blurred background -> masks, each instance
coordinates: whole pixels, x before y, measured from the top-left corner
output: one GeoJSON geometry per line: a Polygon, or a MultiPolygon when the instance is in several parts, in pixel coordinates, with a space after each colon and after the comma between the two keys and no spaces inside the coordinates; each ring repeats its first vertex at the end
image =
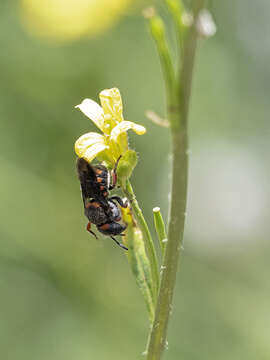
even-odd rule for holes
{"type": "MultiPolygon", "coordinates": [[[[127,263],[125,253],[106,237],[96,241],[86,231],[79,185],[75,171],[74,141],[85,132],[96,130],[91,122],[74,107],[87,97],[97,100],[99,92],[104,88],[119,87],[123,98],[125,118],[145,125],[148,131],[143,137],[130,134],[131,146],[139,152],[140,160],[132,179],[138,199],[152,228],[152,207],[160,206],[166,215],[168,208],[170,145],[169,131],[153,124],[145,118],[145,110],[154,110],[163,117],[165,113],[164,91],[158,57],[141,13],[143,7],[151,5],[151,1],[113,0],[0,0],[0,125],[1,200],[0,205],[0,357],[9,360],[138,359],[145,348],[148,324],[145,306],[127,263]]],[[[190,173],[188,206],[184,250],[178,279],[170,325],[168,349],[163,359],[208,360],[269,359],[270,354],[269,213],[269,147],[270,79],[269,0],[212,1],[210,7],[218,29],[214,38],[200,41],[196,62],[190,118],[190,173]]],[[[167,13],[160,0],[154,2],[168,20],[167,13]]],[[[173,45],[175,41],[169,24],[169,35],[173,45]]]]}

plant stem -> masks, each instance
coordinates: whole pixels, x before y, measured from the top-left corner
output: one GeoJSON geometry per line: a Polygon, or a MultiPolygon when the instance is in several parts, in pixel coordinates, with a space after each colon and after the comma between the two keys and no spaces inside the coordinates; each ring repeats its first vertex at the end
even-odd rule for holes
{"type": "MultiPolygon", "coordinates": [[[[152,327],[149,339],[147,353],[147,360],[159,360],[166,345],[167,330],[169,318],[172,308],[172,303],[178,265],[180,255],[182,247],[186,209],[188,169],[188,146],[187,129],[188,111],[191,87],[192,74],[195,55],[197,35],[195,24],[188,31],[185,37],[184,47],[183,62],[181,69],[180,77],[174,96],[168,99],[168,118],[171,124],[173,161],[172,166],[172,182],[171,199],[168,232],[168,241],[163,262],[160,289],[156,309],[154,323],[152,327]]],[[[200,10],[203,6],[203,1],[198,0],[194,2],[194,22],[196,25],[197,16],[200,10]]]]}
{"type": "Polygon", "coordinates": [[[153,303],[156,304],[157,296],[159,288],[159,284],[160,280],[159,275],[159,270],[157,257],[155,249],[151,235],[147,224],[145,220],[134,193],[131,183],[127,180],[125,191],[124,189],[125,194],[130,202],[137,221],[139,227],[142,232],[145,242],[146,248],[148,255],[151,268],[152,280],[153,294],[154,296],[153,303]]]}
{"type": "Polygon", "coordinates": [[[166,336],[169,317],[172,307],[172,301],[179,258],[183,237],[186,203],[187,177],[187,173],[188,161],[186,153],[187,145],[187,139],[186,132],[178,131],[173,134],[173,168],[172,191],[172,200],[171,204],[169,225],[168,232],[168,242],[166,248],[164,262],[163,260],[161,283],[157,304],[154,323],[152,328],[148,350],[148,360],[158,360],[160,359],[166,343],[166,336]]]}
{"type": "Polygon", "coordinates": [[[175,78],[175,72],[166,38],[165,29],[164,23],[160,17],[155,15],[149,18],[149,23],[150,31],[155,41],[159,55],[162,70],[167,94],[168,94],[168,99],[171,99],[173,96],[173,92],[175,88],[176,79],[175,78]]]}

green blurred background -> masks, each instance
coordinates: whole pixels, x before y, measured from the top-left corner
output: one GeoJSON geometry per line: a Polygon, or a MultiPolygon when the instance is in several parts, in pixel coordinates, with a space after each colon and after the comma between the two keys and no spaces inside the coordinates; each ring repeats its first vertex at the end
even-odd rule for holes
{"type": "MultiPolygon", "coordinates": [[[[0,116],[1,122],[0,161],[1,165],[0,238],[0,357],[6,360],[138,359],[145,348],[148,324],[144,303],[130,271],[125,254],[108,237],[95,241],[86,231],[79,186],[74,167],[75,158],[73,147],[74,141],[83,133],[96,130],[89,120],[73,107],[87,97],[97,100],[98,92],[105,88],[118,87],[123,97],[125,118],[146,125],[148,132],[143,136],[130,135],[131,146],[139,152],[140,160],[132,179],[137,196],[152,228],[152,208],[159,205],[167,214],[169,185],[170,137],[167,129],[157,127],[145,118],[145,110],[153,110],[164,116],[165,110],[164,89],[157,55],[141,14],[142,7],[152,4],[148,1],[116,0],[66,0],[0,0],[0,116]]],[[[210,7],[218,28],[216,36],[209,40],[200,40],[195,70],[190,118],[190,171],[189,194],[184,252],[178,279],[170,325],[168,349],[163,359],[208,360],[270,359],[269,210],[269,142],[270,82],[269,1],[234,0],[212,2],[210,7]]],[[[161,1],[155,1],[156,6],[168,17],[161,1]]],[[[170,39],[175,43],[170,25],[170,39]]]]}

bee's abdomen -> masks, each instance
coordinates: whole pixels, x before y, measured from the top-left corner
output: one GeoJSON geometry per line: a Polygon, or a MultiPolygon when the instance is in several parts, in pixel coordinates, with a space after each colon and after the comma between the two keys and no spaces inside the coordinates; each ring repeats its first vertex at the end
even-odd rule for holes
{"type": "Polygon", "coordinates": [[[100,165],[99,166],[95,166],[94,169],[96,177],[96,183],[99,188],[100,191],[104,197],[107,197],[108,195],[108,189],[110,180],[108,171],[105,166],[100,165]]]}
{"type": "Polygon", "coordinates": [[[114,222],[110,222],[98,226],[98,230],[105,235],[118,235],[122,233],[126,228],[126,226],[119,224],[121,223],[114,222]]]}

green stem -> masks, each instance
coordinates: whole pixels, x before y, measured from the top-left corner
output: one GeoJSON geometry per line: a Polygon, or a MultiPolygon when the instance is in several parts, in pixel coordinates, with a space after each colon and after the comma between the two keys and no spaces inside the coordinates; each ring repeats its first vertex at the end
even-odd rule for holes
{"type": "Polygon", "coordinates": [[[131,183],[127,179],[126,188],[124,192],[131,204],[132,210],[134,213],[139,227],[142,232],[145,243],[148,256],[151,268],[152,280],[153,291],[154,297],[153,301],[156,305],[156,301],[159,288],[159,282],[160,282],[158,262],[156,253],[153,241],[147,224],[145,220],[134,193],[131,183]]]}
{"type": "Polygon", "coordinates": [[[162,70],[167,93],[169,98],[173,97],[173,93],[175,88],[175,72],[166,38],[165,29],[162,19],[158,16],[155,15],[149,18],[149,25],[151,33],[155,41],[159,55],[162,70]]]}
{"type": "Polygon", "coordinates": [[[166,343],[166,336],[169,317],[172,307],[172,301],[175,284],[176,274],[183,238],[186,204],[187,176],[188,159],[186,154],[187,144],[187,136],[186,132],[178,131],[173,134],[173,168],[172,191],[172,199],[170,211],[170,216],[168,232],[168,242],[166,248],[165,255],[162,267],[161,285],[157,303],[154,323],[151,331],[150,340],[148,348],[148,360],[158,360],[160,359],[166,343]]]}
{"type": "Polygon", "coordinates": [[[183,44],[184,37],[185,27],[182,20],[183,15],[185,10],[181,0],[166,0],[166,3],[168,8],[172,15],[175,25],[177,35],[179,51],[179,59],[182,59],[184,51],[183,47],[184,43],[183,44]]]}
{"type": "MultiPolygon", "coordinates": [[[[181,253],[183,239],[186,209],[188,165],[188,158],[187,154],[188,146],[187,129],[188,111],[191,87],[192,74],[195,55],[197,35],[196,27],[192,26],[188,31],[185,38],[183,60],[182,68],[180,78],[177,82],[178,86],[172,97],[168,99],[168,104],[174,104],[168,107],[168,117],[171,122],[173,163],[172,164],[172,182],[171,199],[168,232],[168,241],[163,262],[160,289],[156,309],[154,322],[150,333],[147,352],[147,360],[160,360],[166,344],[168,322],[170,314],[172,310],[172,303],[180,252],[181,253]]],[[[195,24],[200,10],[203,6],[203,1],[195,0],[194,14],[195,24]]]]}

